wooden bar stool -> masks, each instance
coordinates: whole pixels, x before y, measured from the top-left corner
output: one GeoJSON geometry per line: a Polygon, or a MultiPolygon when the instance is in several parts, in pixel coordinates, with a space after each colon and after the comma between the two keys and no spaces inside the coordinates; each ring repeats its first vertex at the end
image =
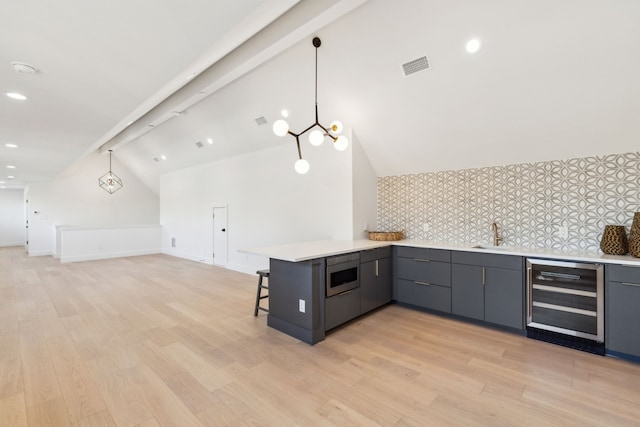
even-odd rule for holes
{"type": "Polygon", "coordinates": [[[258,310],[262,310],[268,313],[269,310],[260,306],[260,300],[265,299],[269,297],[269,295],[262,295],[262,289],[266,289],[268,292],[268,285],[263,285],[263,277],[268,279],[269,275],[269,270],[259,270],[255,273],[259,276],[255,307],[254,316],[258,316],[258,310]]]}

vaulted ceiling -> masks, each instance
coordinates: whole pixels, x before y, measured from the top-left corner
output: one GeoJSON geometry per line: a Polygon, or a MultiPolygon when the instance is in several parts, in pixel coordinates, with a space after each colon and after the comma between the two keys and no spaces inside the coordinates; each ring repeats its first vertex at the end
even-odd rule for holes
{"type": "Polygon", "coordinates": [[[196,1],[174,2],[112,0],[98,6],[77,0],[40,1],[2,3],[2,16],[12,16],[0,28],[0,83],[2,92],[21,91],[30,98],[22,102],[0,97],[0,167],[15,165],[13,181],[3,178],[8,170],[0,170],[0,180],[14,186],[50,179],[93,150],[114,148],[114,154],[155,191],[161,173],[283,144],[291,144],[292,166],[297,154],[291,138],[277,138],[270,129],[282,109],[289,109],[292,129],[305,128],[313,119],[314,34],[320,36],[318,97],[321,122],[329,123],[337,117],[356,134],[379,176],[637,151],[640,132],[640,30],[640,2],[633,0],[494,0],[479,2],[471,0],[196,1]],[[426,55],[430,68],[405,76],[401,65],[426,55]],[[30,62],[41,70],[34,74],[19,74],[11,68],[10,61],[30,62]],[[474,37],[483,42],[476,54],[466,53],[465,42],[474,37]],[[263,126],[255,122],[260,116],[268,122],[263,126]],[[12,141],[18,148],[4,146],[12,141]]]}

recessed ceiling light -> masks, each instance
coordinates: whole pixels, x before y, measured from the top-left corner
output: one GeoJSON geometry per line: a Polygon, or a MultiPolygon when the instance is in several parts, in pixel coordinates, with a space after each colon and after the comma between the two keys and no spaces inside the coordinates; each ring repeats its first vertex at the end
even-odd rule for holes
{"type": "Polygon", "coordinates": [[[6,92],[6,95],[11,98],[13,99],[20,100],[26,100],[27,98],[26,96],[19,93],[13,92],[6,92]]]}
{"type": "Polygon", "coordinates": [[[9,143],[5,144],[6,147],[11,148],[15,148],[19,147],[15,144],[11,143],[9,143]]]}
{"type": "Polygon", "coordinates": [[[13,165],[7,165],[7,168],[10,169],[14,169],[17,167],[13,165]]]}
{"type": "Polygon", "coordinates": [[[210,145],[214,143],[212,142],[214,142],[212,138],[207,138],[207,141],[210,145]]]}
{"type": "Polygon", "coordinates": [[[14,176],[11,175],[7,176],[7,179],[13,179],[16,177],[14,176]]]}
{"type": "Polygon", "coordinates": [[[290,115],[289,114],[288,110],[284,109],[280,111],[282,112],[281,113],[282,117],[286,118],[290,115]]]}
{"type": "Polygon", "coordinates": [[[165,160],[168,158],[164,155],[159,156],[163,159],[161,160],[165,160]]]}
{"type": "Polygon", "coordinates": [[[475,53],[479,51],[482,45],[481,41],[478,39],[473,39],[469,40],[466,45],[466,48],[467,52],[471,53],[475,53]]]}

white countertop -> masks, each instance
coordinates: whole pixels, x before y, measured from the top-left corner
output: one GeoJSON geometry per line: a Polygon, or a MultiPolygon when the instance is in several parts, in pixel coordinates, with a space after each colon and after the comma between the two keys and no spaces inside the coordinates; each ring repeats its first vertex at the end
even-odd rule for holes
{"type": "Polygon", "coordinates": [[[526,257],[615,264],[640,266],[640,258],[636,258],[630,255],[619,256],[615,255],[606,255],[599,251],[562,250],[558,249],[503,246],[494,247],[490,245],[482,245],[484,248],[477,248],[478,244],[440,241],[417,240],[385,241],[374,241],[364,239],[360,240],[327,240],[289,244],[241,250],[240,252],[293,262],[297,262],[358,251],[393,245],[439,249],[522,256],[526,257]]]}
{"type": "Polygon", "coordinates": [[[381,247],[388,246],[395,242],[363,240],[327,240],[288,244],[268,247],[254,248],[240,251],[240,252],[249,254],[265,256],[276,259],[293,262],[303,261],[336,255],[381,247]]]}

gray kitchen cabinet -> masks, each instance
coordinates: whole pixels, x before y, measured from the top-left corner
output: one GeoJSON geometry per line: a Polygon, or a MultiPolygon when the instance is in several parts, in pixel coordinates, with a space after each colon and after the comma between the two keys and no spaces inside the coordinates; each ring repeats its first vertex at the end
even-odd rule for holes
{"type": "Polygon", "coordinates": [[[355,318],[361,314],[361,288],[356,288],[325,299],[325,330],[327,331],[334,328],[355,318]]]}
{"type": "Polygon", "coordinates": [[[365,313],[390,302],[392,297],[391,255],[391,247],[384,247],[361,252],[360,277],[361,303],[361,313],[365,313]]]}
{"type": "Polygon", "coordinates": [[[300,262],[292,262],[279,260],[271,258],[270,263],[269,290],[269,311],[267,319],[268,326],[313,345],[325,338],[325,259],[323,258],[300,262]],[[300,301],[305,301],[305,309],[300,311],[300,301]]]}
{"type": "Polygon", "coordinates": [[[605,272],[605,348],[607,353],[624,357],[629,356],[640,359],[640,335],[637,330],[640,323],[640,267],[616,265],[607,265],[605,272]]]}
{"type": "Polygon", "coordinates": [[[397,247],[394,261],[396,268],[395,293],[395,299],[399,302],[438,311],[447,313],[451,313],[451,269],[450,265],[451,251],[446,250],[406,247],[397,247]]]}
{"type": "Polygon", "coordinates": [[[524,329],[524,279],[522,265],[522,257],[516,256],[454,251],[452,255],[451,274],[451,301],[452,313],[458,315],[520,330],[524,329]]]}

